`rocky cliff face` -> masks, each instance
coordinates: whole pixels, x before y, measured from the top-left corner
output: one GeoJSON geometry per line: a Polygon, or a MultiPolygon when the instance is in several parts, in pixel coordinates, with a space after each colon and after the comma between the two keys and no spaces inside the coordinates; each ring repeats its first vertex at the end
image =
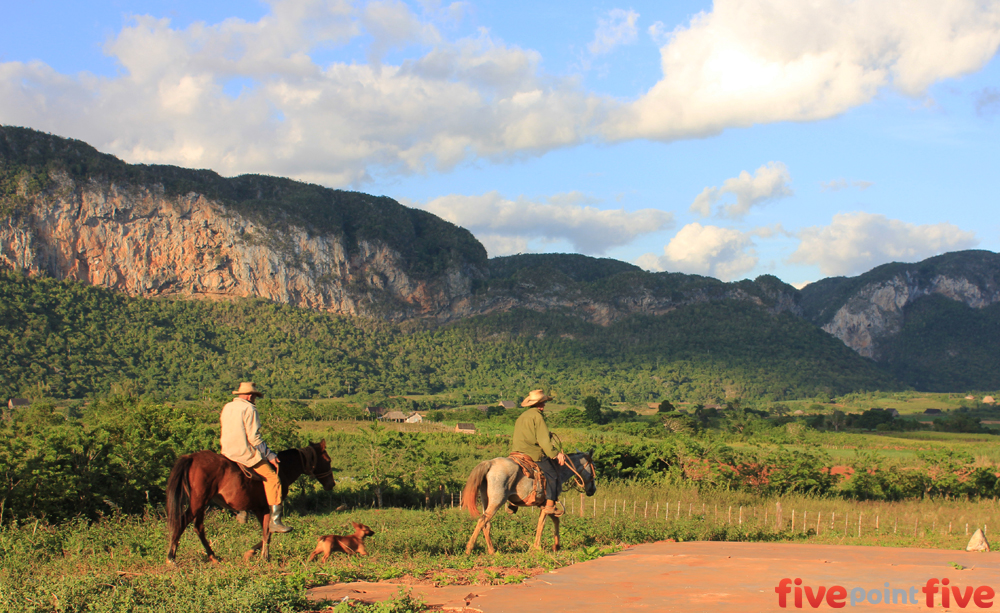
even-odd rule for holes
{"type": "MultiPolygon", "coordinates": [[[[82,184],[63,172],[50,174],[50,188],[35,196],[24,210],[0,221],[0,264],[32,273],[79,281],[146,297],[171,296],[214,299],[253,297],[341,314],[377,317],[397,321],[425,318],[443,322],[515,308],[569,312],[589,322],[606,325],[634,314],[661,315],[683,306],[715,300],[746,301],[777,312],[801,313],[792,288],[778,282],[765,291],[753,283],[732,284],[675,274],[672,280],[636,269],[609,272],[609,278],[582,283],[543,266],[475,293],[472,286],[489,281],[489,272],[473,264],[454,266],[437,275],[414,279],[403,256],[383,242],[362,240],[350,251],[342,236],[312,233],[292,224],[279,229],[257,223],[219,202],[193,192],[180,196],[168,196],[159,185],[127,186],[92,181],[82,184]]],[[[556,255],[549,264],[572,258],[595,262],[592,258],[556,255]]]]}
{"type": "Polygon", "coordinates": [[[986,251],[969,251],[949,254],[910,265],[892,264],[863,275],[853,282],[849,291],[840,292],[839,300],[833,292],[826,299],[843,303],[826,323],[818,321],[826,331],[838,338],[861,355],[878,361],[883,358],[883,344],[902,330],[905,323],[907,307],[924,296],[940,295],[978,309],[1000,302],[1000,256],[986,251]]]}
{"type": "Polygon", "coordinates": [[[0,221],[0,264],[62,279],[72,279],[146,297],[177,295],[198,298],[256,297],[336,313],[401,319],[449,313],[454,302],[469,298],[471,282],[483,274],[472,266],[456,267],[433,279],[415,280],[408,275],[399,254],[383,243],[361,240],[350,254],[342,236],[312,234],[294,225],[282,230],[264,227],[197,193],[176,197],[166,196],[158,186],[124,186],[91,182],[81,185],[63,172],[49,175],[56,187],[36,196],[27,210],[0,221]]]}
{"type": "Polygon", "coordinates": [[[514,256],[487,262],[485,251],[469,232],[424,212],[405,208],[390,199],[328,189],[279,178],[247,175],[226,180],[214,173],[163,166],[128,165],[83,143],[25,129],[0,126],[0,266],[102,286],[143,297],[174,296],[215,299],[261,298],[305,308],[398,321],[423,318],[442,322],[514,308],[565,312],[602,326],[635,314],[661,315],[679,307],[716,300],[746,301],[777,312],[801,314],[796,290],[773,278],[729,284],[705,277],[648,273],[627,263],[575,255],[514,256]]]}

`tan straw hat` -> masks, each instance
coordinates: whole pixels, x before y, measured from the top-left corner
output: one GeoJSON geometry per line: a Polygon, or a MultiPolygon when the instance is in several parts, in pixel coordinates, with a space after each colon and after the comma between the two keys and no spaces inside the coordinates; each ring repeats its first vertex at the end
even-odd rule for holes
{"type": "Polygon", "coordinates": [[[242,382],[240,385],[238,390],[231,392],[235,395],[240,395],[249,394],[254,395],[262,398],[264,394],[256,389],[254,382],[242,382]]]}
{"type": "Polygon", "coordinates": [[[552,400],[552,397],[545,394],[543,390],[539,389],[531,391],[527,397],[522,401],[521,406],[524,407],[532,407],[545,402],[552,400]]]}

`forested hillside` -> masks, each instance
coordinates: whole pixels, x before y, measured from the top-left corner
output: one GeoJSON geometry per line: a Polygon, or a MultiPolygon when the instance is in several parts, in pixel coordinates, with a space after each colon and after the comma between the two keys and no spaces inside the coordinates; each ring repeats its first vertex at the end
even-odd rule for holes
{"type": "Polygon", "coordinates": [[[904,310],[905,322],[900,332],[887,343],[885,365],[899,380],[917,389],[932,391],[981,390],[1000,387],[1000,303],[977,309],[941,296],[928,296],[916,301],[904,310]]]}
{"type": "Polygon", "coordinates": [[[194,398],[251,378],[281,397],[326,397],[353,394],[425,394],[460,390],[509,397],[540,386],[552,389],[562,401],[577,402],[589,394],[611,401],[711,401],[737,397],[749,402],[895,388],[893,379],[819,329],[788,313],[774,314],[749,302],[719,301],[679,308],[660,316],[636,316],[602,327],[559,312],[540,313],[519,309],[469,319],[436,329],[405,329],[372,319],[342,317],[258,300],[226,302],[134,298],[93,286],[4,272],[0,276],[0,362],[3,378],[0,395],[75,398],[106,392],[114,386],[166,398],[194,398]]]}

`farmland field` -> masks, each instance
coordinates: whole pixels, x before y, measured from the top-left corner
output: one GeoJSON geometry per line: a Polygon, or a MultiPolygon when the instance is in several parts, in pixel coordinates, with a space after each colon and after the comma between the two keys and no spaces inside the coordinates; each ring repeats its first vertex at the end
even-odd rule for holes
{"type": "MultiPolygon", "coordinates": [[[[487,556],[481,540],[471,557],[463,553],[474,522],[456,502],[465,477],[477,462],[507,453],[514,412],[483,414],[474,406],[447,409],[420,424],[380,424],[351,418],[301,419],[317,403],[302,401],[261,402],[262,417],[274,448],[298,446],[309,440],[326,439],[338,485],[327,493],[314,482],[300,481],[290,491],[288,521],[295,531],[273,537],[270,561],[241,559],[260,533],[221,509],[210,512],[205,526],[223,562],[218,568],[209,564],[192,530],[182,537],[176,569],[165,565],[166,534],[162,482],[176,455],[217,445],[216,401],[167,406],[131,398],[109,398],[81,408],[39,403],[0,426],[4,496],[0,505],[0,611],[154,611],[178,609],[225,611],[310,611],[322,606],[304,599],[308,586],[356,580],[448,585],[513,583],[547,570],[598,557],[634,544],[668,539],[754,541],[961,549],[978,527],[990,534],[1000,526],[997,437],[988,430],[979,431],[830,429],[828,418],[838,409],[850,414],[849,402],[823,403],[823,423],[814,415],[775,417],[730,408],[699,423],[690,413],[658,413],[646,407],[604,409],[602,424],[587,423],[578,407],[556,406],[548,418],[567,449],[594,449],[599,472],[597,495],[589,498],[570,488],[561,497],[566,507],[560,552],[529,550],[537,514],[529,510],[496,517],[493,535],[500,554],[487,556]],[[319,534],[347,534],[349,520],[373,527],[367,559],[335,555],[325,564],[305,562],[319,534]],[[457,422],[474,421],[478,434],[455,434],[457,422]]],[[[944,416],[989,414],[991,407],[964,407],[956,401],[944,416]]],[[[386,607],[399,611],[422,609],[405,597],[386,607]]],[[[944,406],[952,399],[928,399],[944,406]]]]}

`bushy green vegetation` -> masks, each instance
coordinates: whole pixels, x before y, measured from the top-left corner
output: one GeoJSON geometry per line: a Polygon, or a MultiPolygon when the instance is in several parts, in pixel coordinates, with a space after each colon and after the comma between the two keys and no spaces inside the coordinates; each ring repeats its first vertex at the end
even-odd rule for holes
{"type": "Polygon", "coordinates": [[[1000,356],[996,350],[1000,343],[1000,304],[975,309],[943,296],[935,295],[925,297],[908,306],[905,312],[905,322],[899,334],[886,342],[885,357],[886,367],[900,380],[917,389],[944,391],[968,389],[1000,388],[1000,356]]]}
{"type": "MultiPolygon", "coordinates": [[[[631,544],[661,540],[802,540],[908,546],[958,546],[967,539],[967,528],[995,522],[999,455],[992,435],[880,430],[874,415],[834,431],[826,422],[810,427],[811,416],[780,416],[732,404],[723,410],[702,407],[644,414],[588,399],[584,407],[553,407],[549,420],[567,450],[593,448],[599,474],[598,495],[587,499],[571,489],[564,493],[563,551],[555,555],[529,552],[536,515],[526,511],[498,519],[492,535],[503,555],[463,554],[473,524],[467,513],[454,507],[462,484],[476,462],[508,453],[510,425],[521,409],[476,415],[481,431],[501,434],[464,435],[446,431],[463,410],[443,409],[444,425],[396,425],[349,419],[295,422],[293,418],[331,401],[304,402],[263,399],[258,402],[267,439],[277,449],[325,438],[338,484],[331,492],[305,477],[292,488],[287,505],[296,532],[274,538],[270,561],[241,562],[241,555],[256,540],[256,527],[238,525],[226,511],[212,511],[208,518],[208,533],[225,564],[209,568],[196,537],[189,531],[180,544],[178,569],[168,571],[162,564],[166,544],[162,484],[176,455],[217,446],[217,413],[228,396],[224,390],[203,401],[166,404],[125,396],[54,406],[40,403],[8,413],[0,427],[0,611],[159,611],[178,607],[225,611],[308,611],[318,606],[305,600],[306,587],[335,581],[428,579],[440,584],[518,582],[535,573],[603,555],[631,544]],[[365,560],[334,556],[327,565],[304,563],[318,534],[345,533],[347,520],[364,522],[375,530],[365,560]],[[852,467],[850,479],[828,469],[839,463],[852,467]],[[862,424],[876,429],[861,433],[862,424]]],[[[419,611],[423,606],[403,594],[390,608],[419,611]]],[[[956,408],[942,419],[971,414],[956,408]]]]}
{"type": "Polygon", "coordinates": [[[694,401],[712,403],[738,396],[752,402],[844,393],[861,389],[893,389],[893,380],[824,332],[788,314],[773,315],[749,303],[723,302],[681,308],[663,317],[633,317],[606,327],[589,324],[569,315],[518,310],[469,319],[433,330],[407,330],[378,321],[346,318],[257,300],[214,302],[133,298],[91,286],[0,271],[0,396],[35,398],[79,398],[116,391],[190,400],[244,380],[254,380],[275,395],[287,398],[330,398],[356,394],[381,395],[465,393],[484,399],[512,398],[538,386],[552,390],[563,402],[580,402],[589,395],[610,402],[694,401]]]}

